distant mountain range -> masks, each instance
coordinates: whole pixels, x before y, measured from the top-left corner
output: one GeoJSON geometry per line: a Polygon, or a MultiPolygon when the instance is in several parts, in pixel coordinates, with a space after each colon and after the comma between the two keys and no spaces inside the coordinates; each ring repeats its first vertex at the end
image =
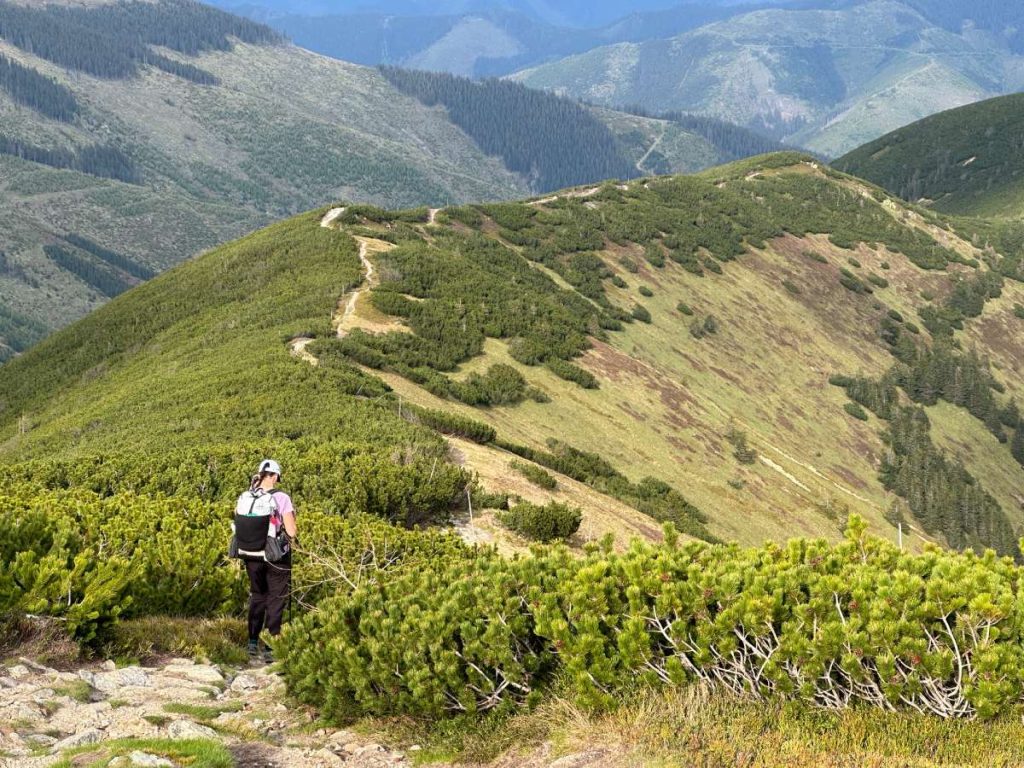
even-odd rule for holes
{"type": "Polygon", "coordinates": [[[1024,85],[1024,62],[1016,33],[1019,11],[1008,10],[1002,27],[991,17],[978,15],[988,26],[955,15],[948,4],[932,7],[925,3],[875,0],[836,4],[836,9],[772,9],[743,14],[666,39],[606,46],[518,73],[514,78],[526,84],[610,105],[637,104],[655,110],[675,109],[708,114],[751,127],[829,156],[837,156],[902,125],[939,111],[1015,90],[1024,85]]]}
{"type": "Polygon", "coordinates": [[[631,104],[657,113],[674,110],[718,117],[833,158],[896,128],[942,110],[1019,90],[1024,84],[1024,4],[1008,0],[824,0],[657,3],[584,7],[578,3],[487,2],[387,2],[370,7],[356,3],[291,5],[268,0],[240,8],[306,47],[331,56],[370,65],[385,64],[478,77],[511,75],[520,82],[616,108],[631,104]]]}
{"type": "MultiPolygon", "coordinates": [[[[290,17],[317,17],[373,15],[382,17],[437,16],[455,17],[500,12],[512,14],[551,26],[580,29],[592,29],[611,25],[627,17],[672,10],[678,7],[691,7],[696,11],[752,4],[750,0],[640,0],[626,4],[609,0],[503,0],[213,0],[212,4],[242,15],[267,19],[290,17]]],[[[758,5],[788,5],[794,0],[764,0],[758,5]]]]}
{"type": "Polygon", "coordinates": [[[277,3],[233,5],[222,1],[222,6],[272,26],[299,45],[336,58],[369,65],[386,64],[476,77],[505,75],[522,68],[623,41],[640,41],[677,34],[751,10],[780,4],[750,0],[737,3],[691,1],[680,5],[655,2],[631,4],[626,14],[622,5],[551,4],[537,3],[442,3],[435,5],[412,3],[382,3],[343,11],[336,5],[299,6],[277,3]]]}

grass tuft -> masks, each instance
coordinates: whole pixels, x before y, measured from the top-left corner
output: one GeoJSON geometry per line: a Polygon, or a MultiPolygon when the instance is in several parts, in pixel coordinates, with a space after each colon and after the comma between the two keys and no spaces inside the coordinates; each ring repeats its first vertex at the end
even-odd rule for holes
{"type": "Polygon", "coordinates": [[[941,765],[967,768],[1007,768],[1024,764],[1024,727],[1018,717],[987,722],[947,721],[914,713],[888,713],[865,707],[836,712],[814,709],[799,703],[757,702],[695,684],[661,691],[638,689],[612,712],[593,714],[558,696],[525,713],[481,719],[457,718],[440,724],[406,720],[374,721],[363,724],[372,730],[383,731],[398,745],[420,744],[422,749],[413,753],[416,764],[438,762],[489,763],[503,756],[508,765],[546,742],[552,746],[547,758],[590,750],[605,750],[619,760],[614,765],[697,766],[704,768],[845,768],[849,766],[873,766],[891,768],[933,768],[941,765]]]}
{"type": "Polygon", "coordinates": [[[167,758],[176,764],[193,768],[236,768],[231,754],[225,746],[215,741],[207,740],[133,739],[124,739],[98,743],[65,751],[62,759],[56,763],[52,764],[52,768],[79,768],[83,766],[106,766],[113,758],[128,755],[135,750],[167,758]]]}
{"type": "Polygon", "coordinates": [[[85,680],[77,680],[64,685],[58,686],[54,686],[53,689],[57,695],[66,696],[80,703],[89,703],[92,690],[91,687],[85,680]]]}
{"type": "Polygon", "coordinates": [[[116,658],[146,663],[169,657],[188,657],[196,659],[206,659],[219,664],[244,664],[248,660],[246,646],[247,633],[243,621],[232,619],[206,619],[202,620],[154,616],[127,620],[118,623],[114,629],[112,640],[101,650],[107,658],[116,658]]]}

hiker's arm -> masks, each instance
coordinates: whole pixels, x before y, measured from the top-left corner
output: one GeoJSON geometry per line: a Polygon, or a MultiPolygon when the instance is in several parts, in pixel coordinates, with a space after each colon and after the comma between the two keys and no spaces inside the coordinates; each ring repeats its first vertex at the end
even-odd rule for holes
{"type": "Polygon", "coordinates": [[[294,513],[290,511],[282,514],[282,518],[285,530],[287,534],[290,538],[295,539],[297,535],[297,528],[294,513]]]}

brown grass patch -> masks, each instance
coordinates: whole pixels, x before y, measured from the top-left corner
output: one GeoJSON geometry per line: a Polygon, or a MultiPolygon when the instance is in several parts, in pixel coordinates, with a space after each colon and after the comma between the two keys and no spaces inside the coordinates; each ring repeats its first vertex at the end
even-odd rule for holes
{"type": "Polygon", "coordinates": [[[65,623],[50,617],[30,617],[23,614],[12,614],[0,615],[0,661],[20,656],[27,657],[45,665],[61,669],[69,669],[81,660],[80,648],[67,633],[65,623]]]}

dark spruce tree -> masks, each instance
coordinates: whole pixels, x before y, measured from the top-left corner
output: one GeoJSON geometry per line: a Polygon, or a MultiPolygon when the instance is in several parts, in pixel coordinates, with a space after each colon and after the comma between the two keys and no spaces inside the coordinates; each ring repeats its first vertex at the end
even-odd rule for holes
{"type": "Polygon", "coordinates": [[[133,283],[107,265],[92,260],[80,252],[62,246],[50,244],[43,247],[46,255],[64,270],[73,274],[88,285],[108,297],[116,296],[132,287],[133,283]]]}
{"type": "Polygon", "coordinates": [[[123,2],[93,7],[65,7],[54,5],[28,7],[0,1],[0,37],[21,49],[66,68],[106,78],[124,78],[134,76],[141,65],[150,65],[199,84],[212,84],[217,80],[210,74],[190,64],[179,62],[155,52],[148,46],[157,45],[190,55],[209,50],[229,50],[233,39],[256,44],[275,43],[281,37],[268,27],[190,0],[164,0],[158,3],[123,2]]]}
{"type": "Polygon", "coordinates": [[[613,178],[632,178],[638,174],[637,169],[621,152],[611,131],[583,106],[574,101],[508,81],[486,80],[478,82],[448,74],[414,71],[382,66],[380,71],[396,88],[430,106],[441,104],[446,108],[452,121],[465,131],[488,154],[500,156],[508,168],[527,177],[536,191],[541,192],[613,178]]]}
{"type": "Polygon", "coordinates": [[[1015,430],[1011,445],[1011,452],[1015,460],[1023,466],[1024,466],[1024,428],[1019,427],[1015,430]]]}
{"type": "Polygon", "coordinates": [[[50,78],[5,56],[0,55],[0,86],[15,102],[29,107],[50,118],[64,122],[72,122],[78,113],[79,107],[71,91],[50,78]]]}
{"type": "Polygon", "coordinates": [[[115,147],[99,145],[88,146],[77,151],[70,149],[51,149],[37,146],[0,134],[0,155],[8,155],[57,168],[77,170],[98,177],[115,179],[129,183],[138,184],[142,181],[141,171],[125,153],[115,147]]]}

